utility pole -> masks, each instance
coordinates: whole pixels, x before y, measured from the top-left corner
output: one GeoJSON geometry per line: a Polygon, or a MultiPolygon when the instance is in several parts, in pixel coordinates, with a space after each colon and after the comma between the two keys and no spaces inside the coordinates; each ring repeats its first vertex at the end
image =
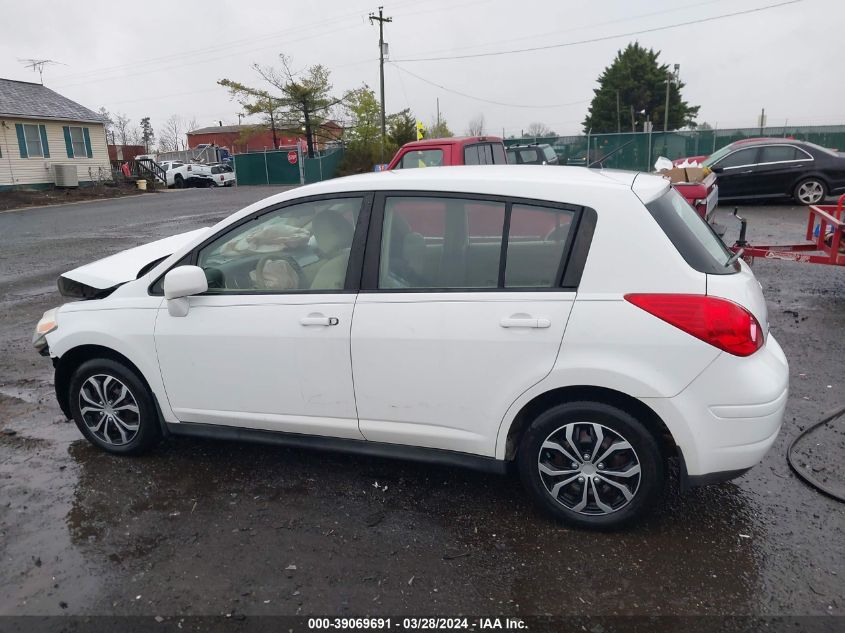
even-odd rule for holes
{"type": "Polygon", "coordinates": [[[440,115],[439,102],[439,98],[440,97],[436,98],[436,116],[437,128],[439,132],[440,124],[440,115]]]}
{"type": "Polygon", "coordinates": [[[384,162],[384,145],[386,134],[385,99],[384,82],[384,59],[385,45],[383,37],[383,24],[386,22],[392,22],[392,18],[383,16],[383,6],[378,6],[378,16],[370,12],[369,19],[371,25],[374,20],[379,22],[379,42],[380,64],[380,87],[381,109],[381,161],[384,162]]]}
{"type": "Polygon", "coordinates": [[[680,64],[674,64],[674,72],[667,72],[666,85],[666,94],[664,118],[664,134],[668,131],[669,101],[671,84],[678,80],[680,64]]]}
{"type": "Polygon", "coordinates": [[[620,91],[616,90],[616,98],[617,120],[617,133],[621,133],[621,124],[620,103],[619,92],[620,91]]]}

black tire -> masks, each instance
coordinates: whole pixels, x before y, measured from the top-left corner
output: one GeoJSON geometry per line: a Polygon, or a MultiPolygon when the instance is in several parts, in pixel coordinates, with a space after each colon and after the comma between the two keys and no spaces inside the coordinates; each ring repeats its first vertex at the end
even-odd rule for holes
{"type": "Polygon", "coordinates": [[[161,438],[161,430],[157,412],[149,389],[134,370],[112,359],[101,358],[88,360],[79,366],[72,375],[69,386],[69,400],[72,416],[81,433],[95,446],[110,453],[124,455],[133,455],[142,453],[153,447],[161,438]],[[99,395],[104,391],[109,407],[108,414],[99,415],[90,400],[101,401],[99,395]],[[124,386],[129,394],[118,399],[124,386]],[[98,432],[95,426],[98,420],[102,420],[98,432]],[[136,411],[131,410],[134,403],[136,411]],[[83,404],[87,410],[83,413],[83,404]],[[109,413],[116,418],[109,418],[109,413]]]}
{"type": "Polygon", "coordinates": [[[174,176],[174,187],[178,189],[181,189],[185,187],[185,183],[183,178],[180,173],[174,176]]]}
{"type": "MultiPolygon", "coordinates": [[[[536,503],[558,519],[573,526],[594,529],[614,529],[629,525],[642,517],[661,498],[666,486],[666,467],[657,441],[644,425],[627,412],[611,405],[589,401],[576,401],[555,406],[541,414],[532,422],[522,437],[517,456],[518,466],[523,484],[536,503]],[[576,463],[557,451],[542,448],[547,439],[555,443],[565,435],[568,424],[575,444],[581,450],[576,463]],[[590,447],[598,438],[594,425],[599,425],[604,440],[599,444],[600,455],[589,455],[590,447]],[[595,469],[601,456],[606,455],[603,475],[590,472],[588,464],[592,463],[595,469]],[[623,449],[607,452],[608,447],[621,439],[629,443],[631,450],[623,449]],[[582,478],[558,488],[557,499],[548,487],[574,477],[582,478]],[[567,473],[550,477],[540,472],[540,463],[548,469],[567,473]],[[629,501],[619,487],[608,485],[608,479],[624,485],[631,496],[629,501]],[[628,473],[635,469],[634,464],[639,465],[639,474],[630,477],[608,474],[613,472],[628,473]],[[598,507],[594,491],[599,491],[599,500],[609,512],[598,507]],[[585,500],[587,504],[580,512],[575,509],[585,500]]],[[[566,442],[559,445],[572,454],[571,446],[566,442]]]]}
{"type": "Polygon", "coordinates": [[[802,179],[795,187],[793,191],[793,196],[794,200],[803,205],[808,205],[819,204],[823,202],[828,193],[827,187],[824,181],[815,177],[802,179]]]}

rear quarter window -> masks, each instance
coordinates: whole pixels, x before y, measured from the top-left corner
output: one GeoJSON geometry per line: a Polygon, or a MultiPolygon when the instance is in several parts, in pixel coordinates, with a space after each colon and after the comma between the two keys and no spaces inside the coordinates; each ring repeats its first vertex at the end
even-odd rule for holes
{"type": "Polygon", "coordinates": [[[441,166],[443,163],[443,151],[439,149],[430,149],[428,150],[412,150],[403,155],[398,166],[400,168],[417,168],[435,166],[441,166]]]}
{"type": "Polygon", "coordinates": [[[670,188],[667,192],[645,206],[672,243],[688,264],[697,271],[709,274],[732,274],[739,271],[738,264],[728,265],[734,254],[729,250],[707,222],[687,202],[674,188],[670,188]]]}

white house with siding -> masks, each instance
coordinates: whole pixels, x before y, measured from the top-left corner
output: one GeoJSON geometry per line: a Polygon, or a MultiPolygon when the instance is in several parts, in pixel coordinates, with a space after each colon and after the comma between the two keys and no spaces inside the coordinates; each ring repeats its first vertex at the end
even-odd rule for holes
{"type": "Polygon", "coordinates": [[[39,84],[0,78],[0,190],[52,187],[55,182],[55,165],[72,165],[76,167],[80,186],[99,180],[109,180],[111,175],[106,136],[102,118],[99,114],[80,105],[39,84]]]}

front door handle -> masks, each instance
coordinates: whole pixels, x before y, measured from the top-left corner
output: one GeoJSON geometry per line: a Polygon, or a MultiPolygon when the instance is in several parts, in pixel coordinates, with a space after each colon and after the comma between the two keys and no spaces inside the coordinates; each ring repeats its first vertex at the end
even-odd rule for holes
{"type": "Polygon", "coordinates": [[[311,314],[300,319],[300,323],[304,326],[331,326],[338,325],[339,321],[338,317],[328,317],[318,314],[311,314]]]}
{"type": "Polygon", "coordinates": [[[502,318],[499,325],[504,328],[549,328],[551,324],[550,320],[546,318],[536,318],[528,316],[523,317],[511,316],[513,317],[502,318]]]}

